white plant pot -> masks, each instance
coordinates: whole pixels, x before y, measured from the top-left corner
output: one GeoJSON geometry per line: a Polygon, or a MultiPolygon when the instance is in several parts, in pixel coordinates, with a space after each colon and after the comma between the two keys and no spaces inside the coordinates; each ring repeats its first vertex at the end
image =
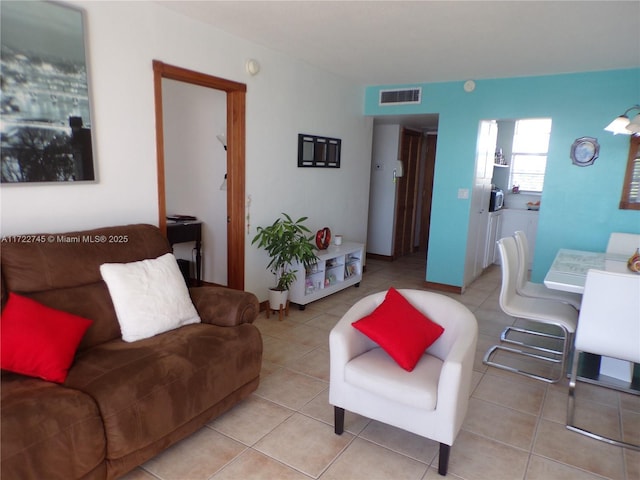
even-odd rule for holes
{"type": "Polygon", "coordinates": [[[272,310],[279,310],[281,304],[283,309],[286,308],[286,305],[288,297],[288,290],[283,291],[270,289],[269,292],[269,305],[272,310]]]}

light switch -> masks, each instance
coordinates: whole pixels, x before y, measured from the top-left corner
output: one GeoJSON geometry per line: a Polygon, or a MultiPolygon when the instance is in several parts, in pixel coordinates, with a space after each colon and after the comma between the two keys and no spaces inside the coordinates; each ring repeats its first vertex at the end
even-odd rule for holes
{"type": "Polygon", "coordinates": [[[458,193],[457,198],[460,199],[468,199],[469,197],[469,189],[464,188],[460,188],[459,190],[458,188],[458,193]]]}

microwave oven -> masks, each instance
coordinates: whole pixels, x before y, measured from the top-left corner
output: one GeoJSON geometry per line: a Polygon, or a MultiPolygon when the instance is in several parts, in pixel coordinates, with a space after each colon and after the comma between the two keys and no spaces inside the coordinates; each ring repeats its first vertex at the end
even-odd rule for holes
{"type": "Polygon", "coordinates": [[[492,189],[490,196],[489,211],[494,212],[499,210],[503,208],[504,204],[504,192],[500,189],[492,189]]]}

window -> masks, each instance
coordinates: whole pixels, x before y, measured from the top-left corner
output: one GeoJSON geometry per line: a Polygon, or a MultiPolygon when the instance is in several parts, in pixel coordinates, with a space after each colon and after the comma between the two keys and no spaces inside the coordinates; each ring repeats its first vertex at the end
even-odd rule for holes
{"type": "Polygon", "coordinates": [[[524,119],[516,121],[513,141],[509,185],[511,189],[515,184],[519,186],[520,191],[533,192],[542,192],[544,180],[552,119],[524,119]]]}
{"type": "Polygon", "coordinates": [[[626,172],[623,187],[620,205],[619,209],[627,209],[640,210],[640,136],[632,136],[630,142],[630,146],[626,172]]]}

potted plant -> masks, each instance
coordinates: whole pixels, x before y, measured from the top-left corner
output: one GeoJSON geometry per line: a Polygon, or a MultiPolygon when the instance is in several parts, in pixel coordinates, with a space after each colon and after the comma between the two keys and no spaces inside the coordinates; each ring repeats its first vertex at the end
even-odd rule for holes
{"type": "Polygon", "coordinates": [[[312,241],[313,235],[303,222],[309,217],[302,217],[295,221],[286,213],[282,213],[282,216],[267,227],[258,227],[256,235],[251,242],[266,250],[271,259],[266,268],[276,276],[276,286],[270,289],[269,305],[273,309],[279,309],[280,305],[285,306],[287,301],[289,288],[296,279],[296,272],[292,267],[292,263],[301,263],[306,269],[316,263],[318,258],[315,253],[312,241]]]}

